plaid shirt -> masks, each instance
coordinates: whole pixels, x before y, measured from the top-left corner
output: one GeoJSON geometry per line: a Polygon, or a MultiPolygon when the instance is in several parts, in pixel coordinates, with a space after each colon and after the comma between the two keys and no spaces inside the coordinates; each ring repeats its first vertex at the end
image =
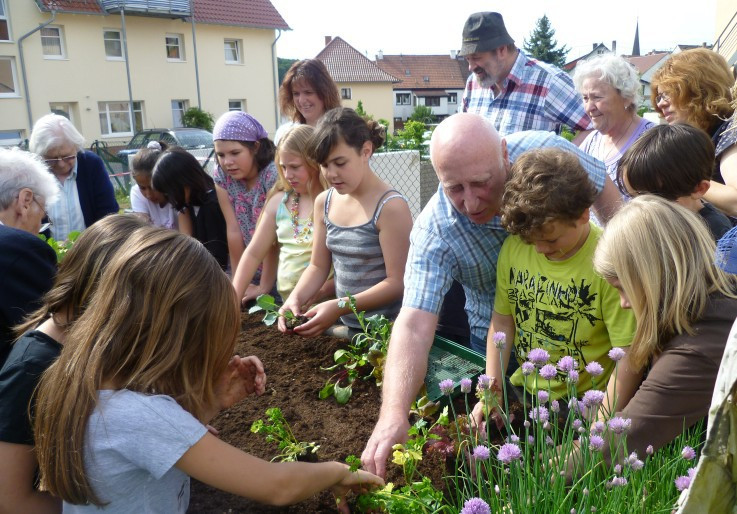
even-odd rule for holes
{"type": "MultiPolygon", "coordinates": [[[[444,296],[454,279],[463,285],[466,296],[466,309],[473,335],[485,341],[490,321],[495,293],[497,260],[507,233],[501,225],[500,218],[496,217],[485,224],[475,224],[455,209],[440,186],[415,222],[410,237],[411,243],[405,272],[403,305],[438,315],[444,296]]],[[[505,137],[511,163],[528,149],[544,147],[560,147],[576,154],[582,165],[599,191],[603,188],[607,172],[602,162],[578,150],[576,146],[550,132],[536,131],[514,133],[505,137]]]]}
{"type": "Polygon", "coordinates": [[[489,119],[502,136],[524,130],[541,130],[558,132],[562,123],[574,131],[590,129],[591,122],[584,110],[582,100],[569,76],[561,70],[531,58],[520,51],[517,58],[499,93],[495,95],[492,87],[482,87],[474,72],[469,75],[462,101],[462,111],[476,113],[489,119]]]}

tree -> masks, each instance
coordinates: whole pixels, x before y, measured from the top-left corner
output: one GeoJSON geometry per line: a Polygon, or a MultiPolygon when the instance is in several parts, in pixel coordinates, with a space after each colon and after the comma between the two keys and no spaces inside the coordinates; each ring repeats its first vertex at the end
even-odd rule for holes
{"type": "Polygon", "coordinates": [[[558,47],[558,42],[554,39],[555,31],[551,26],[548,16],[544,15],[537,20],[536,26],[531,33],[529,41],[525,38],[524,43],[524,50],[533,57],[544,62],[552,64],[558,67],[562,67],[565,63],[566,56],[570,49],[564,46],[558,47]]]}
{"type": "Polygon", "coordinates": [[[201,128],[211,132],[213,129],[214,123],[214,119],[212,114],[196,107],[193,107],[186,110],[182,115],[182,123],[184,127],[188,127],[201,128]]]}
{"type": "Polygon", "coordinates": [[[424,124],[433,123],[435,120],[435,116],[434,116],[430,107],[423,105],[417,105],[412,113],[408,119],[413,121],[417,121],[424,124]]]}
{"type": "Polygon", "coordinates": [[[298,61],[298,59],[277,58],[278,72],[278,80],[279,84],[281,84],[286,74],[289,69],[294,63],[298,61]]]}

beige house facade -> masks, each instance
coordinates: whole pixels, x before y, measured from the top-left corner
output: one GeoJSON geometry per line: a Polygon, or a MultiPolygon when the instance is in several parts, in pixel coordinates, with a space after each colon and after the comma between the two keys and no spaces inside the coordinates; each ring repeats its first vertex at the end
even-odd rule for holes
{"type": "Polygon", "coordinates": [[[54,12],[41,0],[0,0],[0,145],[28,138],[33,121],[50,111],[68,116],[89,142],[97,139],[117,144],[130,138],[136,130],[144,128],[165,128],[181,126],[181,115],[186,108],[199,106],[216,117],[229,110],[246,110],[257,118],[272,135],[277,122],[275,42],[279,31],[289,28],[268,0],[242,1],[194,0],[194,25],[187,1],[132,2],[56,1],[54,12]],[[259,19],[254,18],[249,4],[256,4],[267,13],[259,19]],[[160,4],[168,4],[169,12],[161,12],[160,4]],[[123,14],[114,6],[127,5],[123,14]],[[133,107],[132,120],[129,107],[131,98],[133,107]],[[195,64],[195,39],[198,59],[195,64]],[[172,5],[183,10],[173,12],[172,5]]]}

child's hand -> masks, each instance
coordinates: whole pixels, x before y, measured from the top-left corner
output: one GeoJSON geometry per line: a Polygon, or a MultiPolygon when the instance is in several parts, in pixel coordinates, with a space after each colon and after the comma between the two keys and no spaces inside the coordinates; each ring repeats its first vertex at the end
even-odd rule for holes
{"type": "Polygon", "coordinates": [[[301,336],[308,337],[313,337],[322,334],[326,329],[335,324],[342,313],[342,309],[338,305],[338,300],[330,300],[321,303],[313,307],[304,314],[308,321],[295,328],[294,332],[301,336]]]}
{"type": "Polygon", "coordinates": [[[290,295],[278,311],[280,315],[278,319],[278,329],[283,333],[292,333],[292,330],[287,327],[285,317],[284,319],[283,313],[286,311],[291,311],[295,316],[299,316],[302,312],[301,307],[298,302],[293,299],[291,295],[290,295]]]}
{"type": "Polygon", "coordinates": [[[350,491],[361,493],[367,492],[376,488],[384,485],[384,481],[378,476],[363,470],[358,470],[352,473],[346,465],[347,475],[337,484],[330,489],[335,496],[339,512],[346,513],[350,513],[345,495],[350,491]]]}
{"type": "Polygon", "coordinates": [[[254,394],[261,395],[265,391],[266,377],[263,365],[257,357],[251,356],[243,358],[235,354],[231,359],[216,385],[215,390],[221,409],[228,408],[243,399],[250,394],[254,394]]]}
{"type": "MultiPolygon", "coordinates": [[[[483,401],[478,401],[474,407],[471,416],[471,426],[477,430],[481,430],[487,420],[485,418],[485,409],[483,401]]],[[[503,421],[500,414],[493,405],[493,401],[491,401],[492,405],[488,405],[488,410],[489,420],[493,420],[496,424],[499,428],[501,421],[503,427],[503,421]]],[[[497,399],[498,404],[501,405],[504,399],[498,396],[497,399]]]]}
{"type": "Polygon", "coordinates": [[[269,291],[262,291],[259,285],[253,284],[249,284],[243,297],[241,301],[241,305],[245,306],[249,301],[254,300],[260,295],[269,293],[269,291]]]}

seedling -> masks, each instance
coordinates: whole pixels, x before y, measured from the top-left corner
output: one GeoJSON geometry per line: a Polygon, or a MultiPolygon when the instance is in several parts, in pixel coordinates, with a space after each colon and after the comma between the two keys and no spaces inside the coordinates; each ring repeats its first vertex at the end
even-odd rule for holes
{"type": "Polygon", "coordinates": [[[273,295],[264,294],[257,297],[255,305],[248,310],[249,314],[265,311],[265,315],[262,321],[268,326],[273,325],[280,316],[284,318],[287,327],[290,331],[309,320],[304,316],[298,316],[289,310],[279,313],[280,306],[276,304],[273,295]]]}
{"type": "Polygon", "coordinates": [[[39,234],[39,238],[45,241],[54,251],[57,257],[57,263],[60,263],[71,248],[76,240],[80,235],[80,231],[73,231],[68,234],[67,240],[59,242],[52,237],[47,238],[43,235],[39,234]]]}
{"type": "Polygon", "coordinates": [[[253,433],[265,435],[267,442],[278,442],[279,452],[272,460],[272,462],[276,460],[283,462],[304,461],[311,462],[317,462],[317,451],[321,447],[313,442],[301,442],[297,440],[284,416],[279,408],[275,407],[266,411],[267,420],[260,419],[253,422],[250,430],[253,433]]]}

